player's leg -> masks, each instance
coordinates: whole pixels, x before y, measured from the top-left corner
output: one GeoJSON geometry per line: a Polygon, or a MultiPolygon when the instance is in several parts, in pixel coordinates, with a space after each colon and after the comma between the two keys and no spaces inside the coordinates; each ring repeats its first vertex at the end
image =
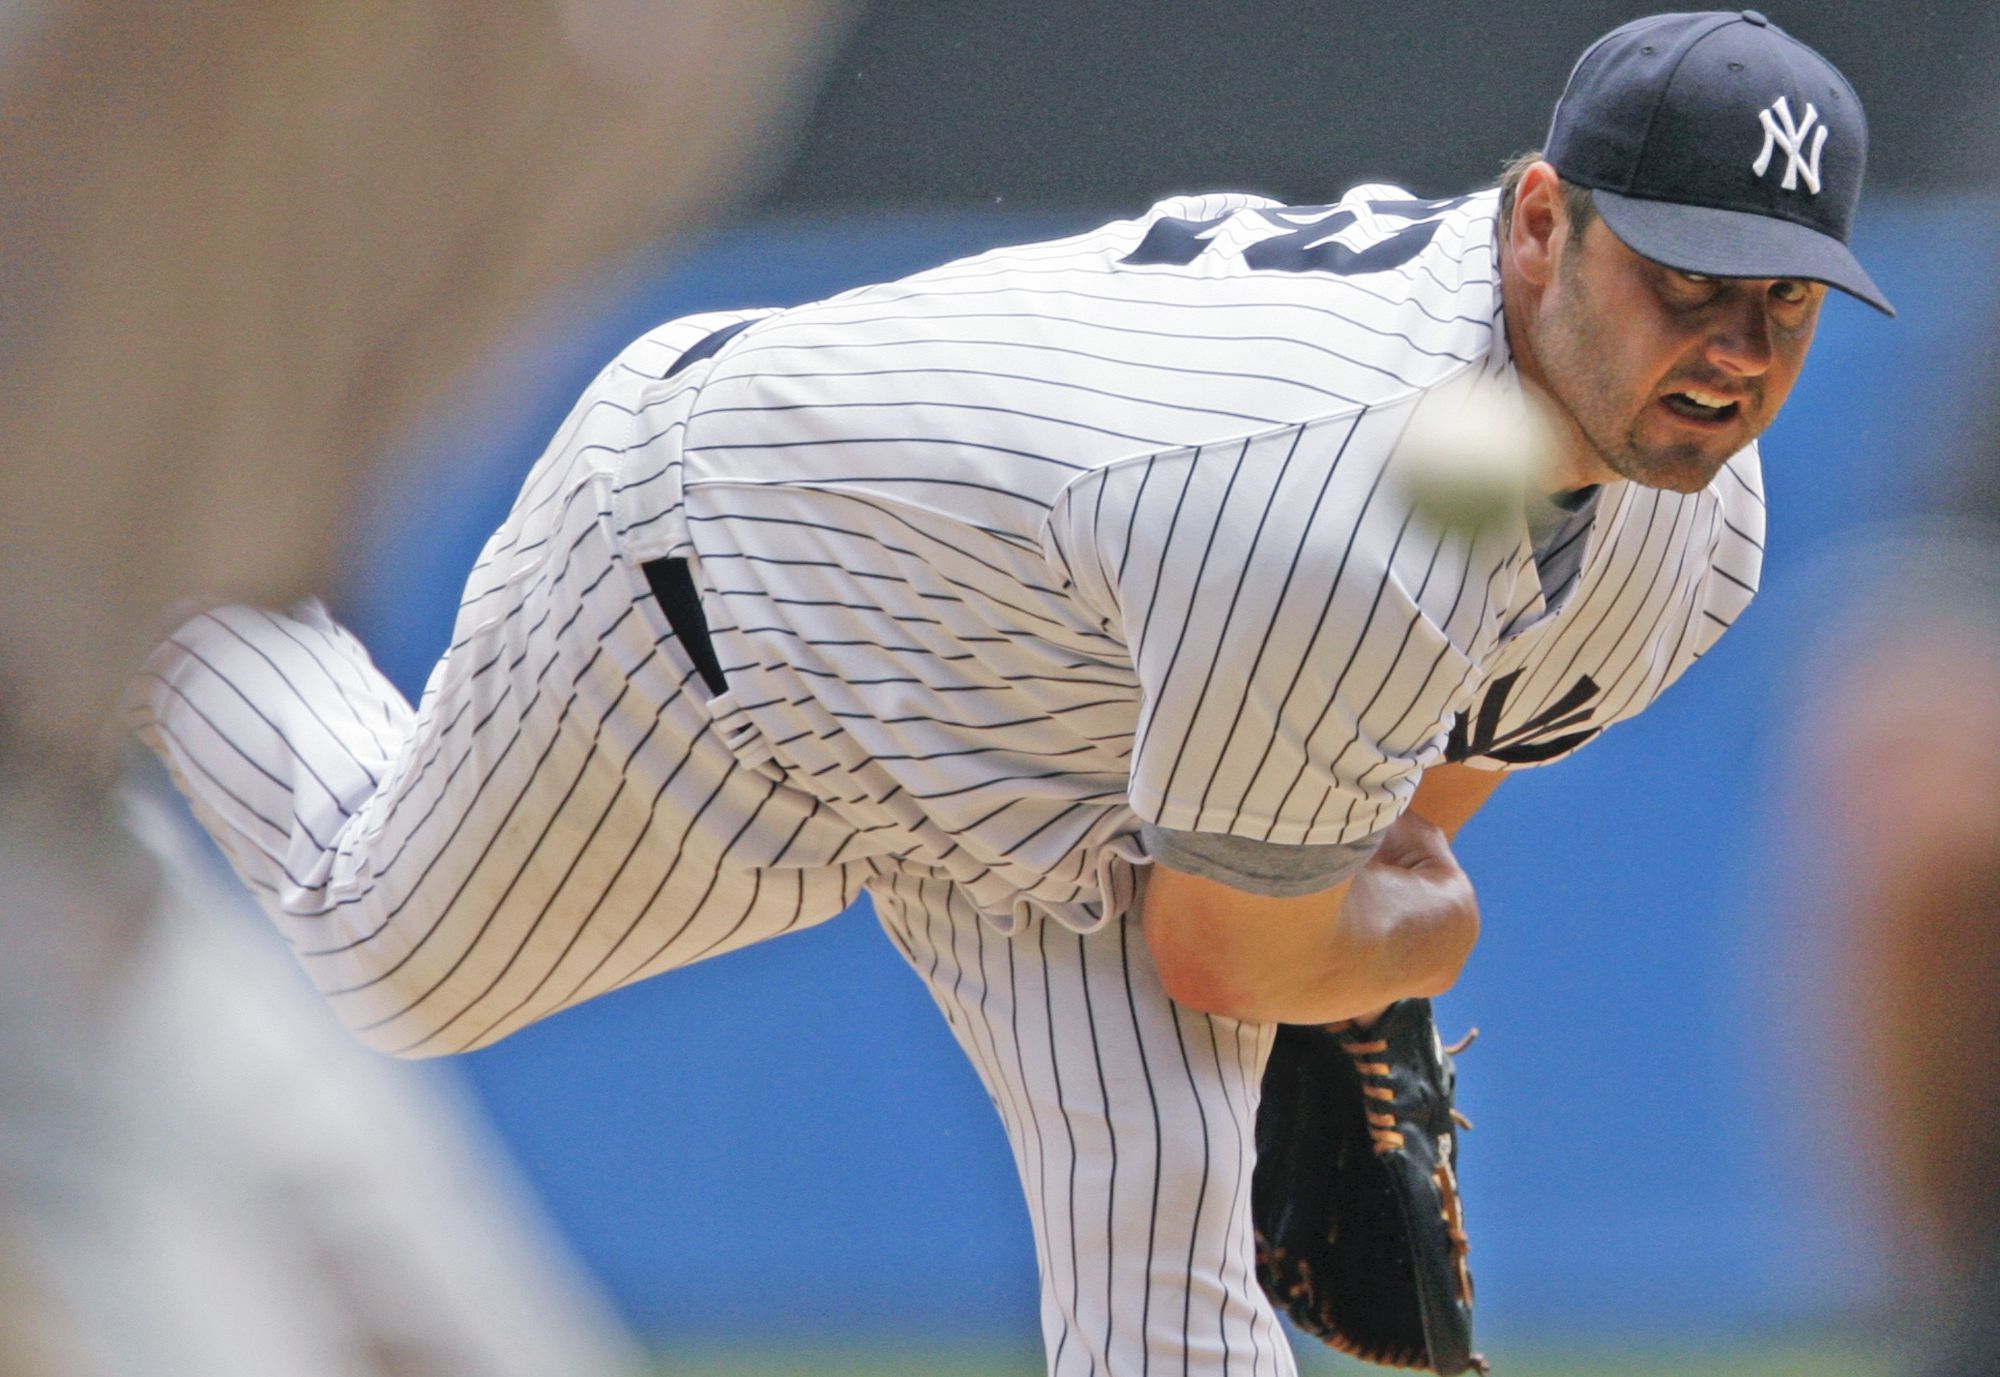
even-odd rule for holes
{"type": "Polygon", "coordinates": [[[342,1019],[374,1047],[405,1055],[436,1055],[480,1045],[551,1012],[641,977],[833,916],[857,893],[858,882],[822,864],[850,834],[814,800],[737,761],[718,738],[701,681],[637,569],[620,550],[607,459],[657,428],[642,396],[601,407],[588,396],[475,568],[451,646],[413,713],[349,635],[317,612],[287,617],[225,607],[189,622],[150,662],[138,723],[342,1019]]]}
{"type": "Polygon", "coordinates": [[[1156,1373],[1288,1377],[1296,1370],[1286,1339],[1256,1280],[1249,1208],[1256,1097],[1271,1030],[1194,1013],[1171,1003],[1160,988],[1140,932],[1122,922],[1085,937],[1047,921],[1004,936],[979,919],[962,892],[947,882],[900,873],[870,882],[878,914],[890,936],[929,987],[960,1043],[984,1079],[1008,1132],[1033,1222],[1041,1274],[1043,1326],[1051,1376],[1156,1373]]]}

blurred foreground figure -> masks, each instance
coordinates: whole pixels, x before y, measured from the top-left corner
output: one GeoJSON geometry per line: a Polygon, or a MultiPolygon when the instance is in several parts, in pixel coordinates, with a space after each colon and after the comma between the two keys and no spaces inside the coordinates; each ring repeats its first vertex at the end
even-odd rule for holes
{"type": "Polygon", "coordinates": [[[39,1374],[562,1374],[601,1373],[621,1350],[601,1318],[576,1305],[512,1224],[424,1084],[356,1070],[318,1038],[325,1011],[253,950],[182,856],[139,836],[114,792],[121,755],[103,729],[118,692],[172,600],[225,597],[281,602],[337,581],[348,502],[366,495],[370,460],[511,323],[608,256],[657,239],[724,205],[830,37],[834,0],[544,0],[500,7],[461,0],[298,0],[258,5],[55,0],[0,7],[0,452],[0,1096],[0,1372],[39,1374]],[[438,1181],[386,1177],[378,1164],[413,1155],[438,1181]]]}
{"type": "MultiPolygon", "coordinates": [[[[11,1377],[130,1374],[154,1377],[595,1377],[638,1370],[637,1352],[546,1230],[536,1225],[446,1084],[362,1050],[327,1014],[285,953],[258,928],[229,878],[197,846],[178,810],[134,791],[121,801],[145,859],[157,863],[162,882],[143,929],[114,933],[14,922],[0,928],[0,1222],[0,1306],[9,1316],[0,1327],[0,1371],[11,1377]]],[[[1,854],[14,892],[35,881],[35,859],[10,845],[1,854]]]]}
{"type": "Polygon", "coordinates": [[[1831,725],[1822,776],[1838,895],[1846,902],[1846,1007],[1858,1057],[1854,1107],[1869,1132],[1870,1179],[1889,1190],[1908,1329],[1921,1372],[1937,1376],[2000,1373],[2000,1101],[1993,1089],[2000,1072],[2000,712],[2000,526],[1990,494],[2000,461],[1990,437],[1979,457],[1993,470],[1978,476],[1990,496],[1973,506],[1978,518],[1929,523],[1883,539],[1865,567],[1897,570],[1895,588],[1856,637],[1828,658],[1847,666],[1820,721],[1831,725]]]}
{"type": "Polygon", "coordinates": [[[541,0],[495,7],[466,0],[296,0],[256,5],[81,0],[25,6],[0,33],[0,307],[0,450],[9,456],[0,510],[0,658],[10,749],[66,749],[98,730],[171,599],[193,597],[286,603],[334,582],[345,510],[371,457],[527,309],[611,254],[653,241],[727,205],[750,156],[784,114],[808,59],[825,46],[830,0],[541,0]]]}

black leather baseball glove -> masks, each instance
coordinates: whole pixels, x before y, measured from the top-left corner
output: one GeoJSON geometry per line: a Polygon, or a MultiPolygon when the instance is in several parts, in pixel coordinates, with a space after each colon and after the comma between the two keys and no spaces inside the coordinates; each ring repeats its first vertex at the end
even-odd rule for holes
{"type": "Polygon", "coordinates": [[[1473,1286],[1466,1259],[1468,1244],[1455,1177],[1456,1129],[1470,1126],[1453,1108],[1455,1072],[1451,1056],[1471,1039],[1447,1051],[1438,1040],[1427,999],[1397,1002],[1369,1028],[1281,1026],[1265,1075],[1256,1130],[1258,1156],[1252,1194],[1260,1283],[1300,1329],[1362,1360],[1448,1375],[1487,1367],[1471,1346],[1473,1286]]]}

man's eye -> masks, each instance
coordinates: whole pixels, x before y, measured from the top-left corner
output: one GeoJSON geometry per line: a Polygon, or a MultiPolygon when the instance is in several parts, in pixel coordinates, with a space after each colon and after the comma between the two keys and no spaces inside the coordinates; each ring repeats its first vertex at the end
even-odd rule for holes
{"type": "Polygon", "coordinates": [[[1710,275],[1679,270],[1669,270],[1666,291],[1672,300],[1692,305],[1707,301],[1718,289],[1718,280],[1710,275]]]}
{"type": "Polygon", "coordinates": [[[1805,282],[1794,280],[1779,280],[1774,283],[1771,290],[1775,299],[1785,304],[1802,304],[1809,298],[1810,288],[1805,282]]]}

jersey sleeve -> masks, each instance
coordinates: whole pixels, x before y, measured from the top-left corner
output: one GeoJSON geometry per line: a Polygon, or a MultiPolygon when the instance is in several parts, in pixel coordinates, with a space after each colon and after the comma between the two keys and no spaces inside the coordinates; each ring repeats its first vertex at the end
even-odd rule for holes
{"type": "Polygon", "coordinates": [[[1241,891],[1273,897],[1297,897],[1327,890],[1352,877],[1371,857],[1379,839],[1325,846],[1268,843],[1219,833],[1170,831],[1142,822],[1141,835],[1151,859],[1181,872],[1216,880],[1241,891]]]}
{"type": "Polygon", "coordinates": [[[1452,699],[1471,663],[1436,615],[1477,582],[1469,552],[1454,551],[1412,519],[1384,474],[1387,456],[1407,417],[1407,406],[1367,409],[1224,443],[1122,461],[1075,480],[1051,511],[1044,547],[1070,577],[1076,595],[1128,649],[1142,696],[1130,768],[1129,803],[1142,821],[1170,832],[1203,832],[1291,845],[1337,846],[1366,841],[1404,809],[1425,764],[1439,753],[1452,699]]]}

